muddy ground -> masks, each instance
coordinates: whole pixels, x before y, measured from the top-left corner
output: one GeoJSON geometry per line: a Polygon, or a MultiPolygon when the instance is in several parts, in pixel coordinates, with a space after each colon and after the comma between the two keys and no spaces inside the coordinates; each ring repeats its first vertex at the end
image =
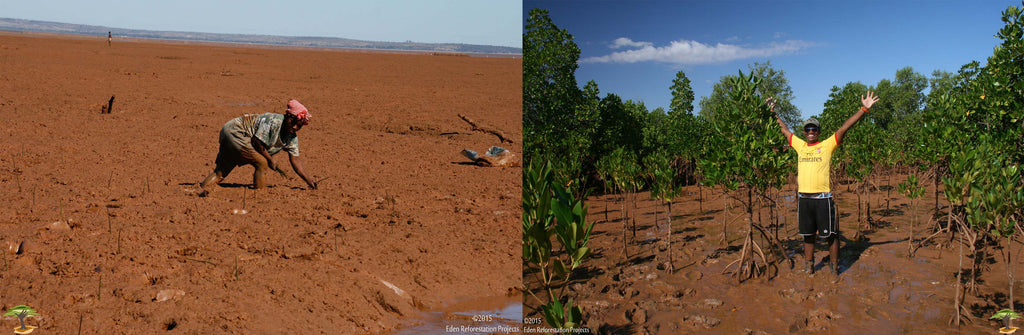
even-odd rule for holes
{"type": "MultiPolygon", "coordinates": [[[[463,148],[481,152],[496,144],[521,153],[521,59],[208,45],[115,40],[108,48],[107,40],[9,33],[0,35],[0,113],[6,121],[0,136],[0,241],[4,257],[0,275],[0,308],[26,304],[40,313],[26,322],[46,334],[244,333],[249,334],[379,333],[413,325],[420,315],[465,301],[520,299],[505,296],[521,284],[519,234],[521,168],[485,168],[472,165],[459,153],[463,148]],[[239,167],[208,198],[195,197],[196,184],[213,169],[219,130],[226,121],[246,113],[282,112],[289,98],[302,101],[314,117],[298,134],[306,172],[322,182],[319,190],[308,190],[302,180],[270,175],[267,189],[251,191],[252,167],[239,167]],[[495,135],[473,130],[458,114],[510,136],[512,143],[501,143],[495,135]],[[100,114],[111,96],[115,96],[111,114],[100,114]]],[[[273,157],[293,176],[284,153],[273,157]]],[[[15,318],[5,317],[0,329],[19,326],[15,318]]]]}
{"type": "MultiPolygon", "coordinates": [[[[914,238],[918,243],[935,228],[935,222],[928,223],[934,204],[931,185],[926,197],[913,205],[893,188],[888,197],[885,190],[906,178],[898,175],[890,183],[880,178],[879,189],[872,192],[872,218],[880,227],[866,232],[866,242],[851,241],[857,228],[857,195],[840,183],[834,188],[844,240],[840,254],[841,272],[837,279],[822,268],[828,251],[820,241],[815,255],[818,272],[811,276],[801,273],[802,247],[796,231],[796,209],[791,185],[779,195],[782,211],[778,234],[788,256],[797,258],[796,269],[784,262],[772,279],[754,279],[741,284],[724,269],[739,257],[748,225],[747,214],[738,201],[730,199],[727,213],[721,189],[703,189],[703,212],[700,207],[700,190],[695,186],[687,187],[673,205],[672,236],[675,272],[668,270],[666,207],[649,199],[649,193],[639,193],[636,239],[632,237],[632,220],[627,228],[628,258],[623,255],[622,203],[619,194],[590,197],[588,220],[597,222],[591,239],[594,255],[569,283],[568,292],[584,310],[585,326],[600,334],[779,334],[802,333],[847,334],[964,334],[997,333],[998,325],[987,318],[1006,306],[1008,283],[1002,247],[991,246],[977,294],[967,296],[966,305],[975,320],[956,329],[947,324],[953,313],[959,257],[958,243],[950,246],[948,234],[943,241],[945,248],[934,243],[918,250],[913,258],[907,258],[910,218],[917,218],[914,238]],[[723,241],[723,224],[728,221],[728,240],[723,241]]],[[[1014,243],[1015,299],[1019,308],[1024,292],[1020,273],[1024,271],[1020,243],[1014,243]]],[[[755,222],[768,222],[768,210],[754,215],[755,222]]],[[[944,200],[940,200],[942,221],[949,208],[944,200]]],[[[971,258],[963,257],[964,268],[969,268],[971,258]]],[[[767,254],[766,242],[756,239],[767,254]]],[[[537,305],[528,298],[526,306],[537,305]]],[[[529,272],[524,280],[534,280],[529,272]]],[[[747,194],[737,193],[744,201],[747,194]]]]}

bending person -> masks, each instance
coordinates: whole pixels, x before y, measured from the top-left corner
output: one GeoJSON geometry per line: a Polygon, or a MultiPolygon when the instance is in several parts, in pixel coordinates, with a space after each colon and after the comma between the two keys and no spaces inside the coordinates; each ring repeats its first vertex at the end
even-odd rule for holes
{"type": "Polygon", "coordinates": [[[247,114],[229,121],[221,128],[219,140],[220,145],[215,168],[201,184],[202,190],[200,197],[209,194],[208,185],[220,183],[235,167],[243,165],[252,165],[255,169],[253,176],[253,187],[258,189],[266,186],[265,176],[269,170],[274,170],[286,177],[285,173],[271,157],[282,150],[287,152],[292,167],[296,174],[303,179],[312,190],[318,186],[307,177],[300,158],[297,132],[308,123],[311,116],[306,108],[296,100],[289,100],[286,113],[247,114]]]}

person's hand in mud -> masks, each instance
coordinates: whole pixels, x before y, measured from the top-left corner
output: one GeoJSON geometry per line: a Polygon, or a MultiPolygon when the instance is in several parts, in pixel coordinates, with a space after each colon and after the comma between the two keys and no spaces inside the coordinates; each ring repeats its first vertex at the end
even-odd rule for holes
{"type": "Polygon", "coordinates": [[[289,177],[279,165],[275,163],[262,141],[255,137],[252,137],[251,143],[254,149],[266,160],[268,168],[279,173],[283,177],[287,179],[291,179],[289,177]]]}
{"type": "Polygon", "coordinates": [[[315,182],[308,178],[304,170],[301,158],[298,156],[294,156],[289,154],[288,157],[293,169],[300,178],[307,183],[307,185],[310,189],[314,189],[314,190],[318,188],[318,182],[315,182]]]}

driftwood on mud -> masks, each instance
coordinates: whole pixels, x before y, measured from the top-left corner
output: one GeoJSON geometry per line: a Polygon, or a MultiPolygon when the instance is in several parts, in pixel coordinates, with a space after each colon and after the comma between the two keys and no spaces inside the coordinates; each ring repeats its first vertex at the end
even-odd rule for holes
{"type": "Polygon", "coordinates": [[[111,114],[112,112],[112,105],[114,101],[115,96],[111,96],[110,101],[109,99],[108,104],[104,110],[103,113],[107,114],[111,114]]]}
{"type": "Polygon", "coordinates": [[[506,136],[501,132],[492,128],[478,125],[478,124],[462,114],[458,114],[459,117],[470,125],[474,131],[478,131],[491,134],[497,136],[502,143],[513,143],[513,141],[506,136]]]}

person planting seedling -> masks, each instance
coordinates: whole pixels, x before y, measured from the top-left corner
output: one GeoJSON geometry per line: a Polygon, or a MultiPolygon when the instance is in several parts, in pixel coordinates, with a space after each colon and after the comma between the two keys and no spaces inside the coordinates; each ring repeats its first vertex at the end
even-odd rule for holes
{"type": "Polygon", "coordinates": [[[221,129],[219,140],[220,145],[215,168],[200,185],[202,189],[200,196],[205,196],[209,194],[208,186],[222,181],[235,167],[243,165],[252,165],[255,169],[253,176],[253,187],[257,189],[266,187],[265,175],[270,170],[276,171],[287,178],[287,174],[271,157],[283,150],[288,152],[289,160],[294,171],[312,189],[317,189],[317,182],[310,181],[305,172],[299,154],[299,147],[297,133],[304,126],[308,124],[311,116],[307,109],[298,100],[289,100],[285,113],[246,114],[228,121],[221,129]]]}
{"type": "Polygon", "coordinates": [[[805,264],[803,271],[809,274],[814,274],[814,252],[816,236],[824,239],[829,246],[830,261],[828,267],[832,275],[839,275],[838,262],[839,247],[837,213],[830,187],[829,173],[832,153],[841,142],[843,135],[867,113],[872,105],[880,99],[869,90],[866,96],[861,96],[862,107],[841,126],[830,138],[820,141],[820,123],[812,117],[804,123],[804,133],[806,141],[794,136],[774,110],[775,102],[774,98],[768,98],[768,104],[775,116],[783,134],[787,137],[792,148],[797,151],[798,157],[797,177],[799,198],[798,207],[799,234],[803,237],[805,264]]]}

